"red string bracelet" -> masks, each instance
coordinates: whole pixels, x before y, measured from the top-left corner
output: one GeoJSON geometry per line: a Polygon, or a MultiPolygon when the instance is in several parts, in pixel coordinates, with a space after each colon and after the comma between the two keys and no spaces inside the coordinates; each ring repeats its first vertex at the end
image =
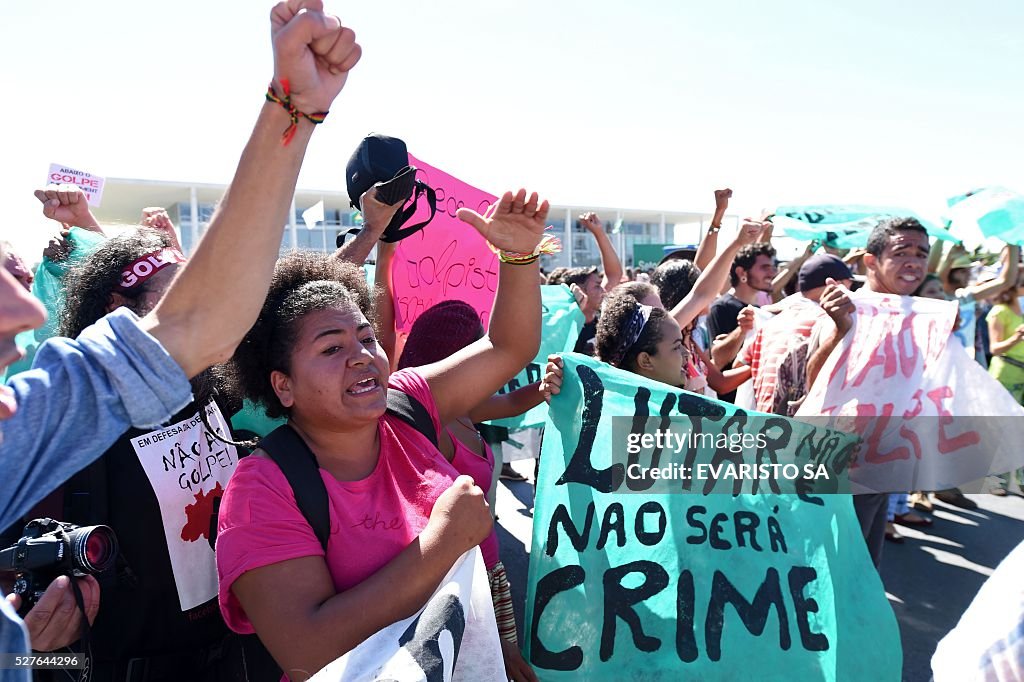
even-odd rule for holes
{"type": "Polygon", "coordinates": [[[319,124],[324,121],[329,112],[327,111],[308,114],[300,111],[292,104],[290,96],[290,85],[288,79],[281,79],[281,85],[284,93],[284,97],[278,97],[273,90],[273,82],[267,87],[266,100],[279,104],[288,112],[291,123],[282,136],[282,142],[285,146],[289,144],[296,133],[300,116],[315,124],[319,124]]]}

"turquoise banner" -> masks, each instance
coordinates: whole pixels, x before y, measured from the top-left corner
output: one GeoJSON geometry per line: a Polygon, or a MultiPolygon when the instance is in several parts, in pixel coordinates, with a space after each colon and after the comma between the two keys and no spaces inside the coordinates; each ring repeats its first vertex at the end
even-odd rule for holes
{"type": "Polygon", "coordinates": [[[995,238],[1011,244],[1024,245],[1024,196],[1002,187],[987,187],[950,198],[947,203],[950,208],[949,215],[954,230],[976,225],[985,237],[995,238]]]}
{"type": "MultiPolygon", "coordinates": [[[[578,306],[572,293],[566,285],[541,286],[543,316],[542,337],[539,351],[536,359],[499,390],[499,395],[511,392],[542,380],[548,355],[571,351],[574,347],[584,322],[584,317],[578,306]]],[[[547,416],[547,403],[543,403],[516,417],[494,420],[490,423],[512,429],[528,428],[543,425],[547,416]]]]}
{"type": "Polygon", "coordinates": [[[931,237],[959,243],[960,239],[947,229],[921,217],[913,211],[901,208],[860,205],[791,205],[777,207],[775,225],[789,237],[804,240],[819,240],[834,248],[861,248],[866,246],[868,236],[873,228],[882,220],[894,217],[913,217],[920,221],[931,237]]]}
{"type": "MultiPolygon", "coordinates": [[[[901,680],[902,656],[899,631],[876,570],[870,560],[848,495],[749,495],[630,492],[613,459],[612,417],[685,416],[700,422],[705,432],[731,433],[750,413],[618,370],[581,355],[566,354],[561,393],[552,399],[541,460],[527,591],[526,656],[543,681],[681,680],[876,681],[901,680]]],[[[838,437],[843,448],[852,447],[850,437],[781,417],[758,415],[790,426],[792,435],[773,444],[800,459],[838,437]]]]}

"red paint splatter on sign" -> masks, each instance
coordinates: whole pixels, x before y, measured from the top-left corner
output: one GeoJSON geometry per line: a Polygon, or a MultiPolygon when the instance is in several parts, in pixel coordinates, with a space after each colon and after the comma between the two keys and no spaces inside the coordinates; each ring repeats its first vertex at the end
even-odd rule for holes
{"type": "Polygon", "coordinates": [[[195,495],[196,502],[185,507],[186,522],[181,531],[182,540],[193,542],[198,541],[201,536],[209,540],[211,530],[210,526],[216,502],[223,494],[223,488],[219,482],[215,488],[208,493],[200,492],[195,495]]]}

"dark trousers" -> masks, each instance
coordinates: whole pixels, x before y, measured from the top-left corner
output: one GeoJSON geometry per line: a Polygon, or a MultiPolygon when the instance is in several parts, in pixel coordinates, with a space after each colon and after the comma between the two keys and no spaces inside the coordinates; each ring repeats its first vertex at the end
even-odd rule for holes
{"type": "Polygon", "coordinates": [[[888,493],[854,495],[853,499],[855,511],[872,561],[877,569],[880,565],[885,539],[885,530],[887,518],[888,493]]]}

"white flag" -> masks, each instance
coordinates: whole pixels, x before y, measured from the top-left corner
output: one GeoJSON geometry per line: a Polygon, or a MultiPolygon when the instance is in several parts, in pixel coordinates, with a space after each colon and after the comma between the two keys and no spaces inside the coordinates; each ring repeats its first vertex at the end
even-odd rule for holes
{"type": "Polygon", "coordinates": [[[324,222],[324,203],[322,199],[318,203],[302,212],[302,217],[303,221],[308,229],[314,229],[317,223],[324,222]]]}

